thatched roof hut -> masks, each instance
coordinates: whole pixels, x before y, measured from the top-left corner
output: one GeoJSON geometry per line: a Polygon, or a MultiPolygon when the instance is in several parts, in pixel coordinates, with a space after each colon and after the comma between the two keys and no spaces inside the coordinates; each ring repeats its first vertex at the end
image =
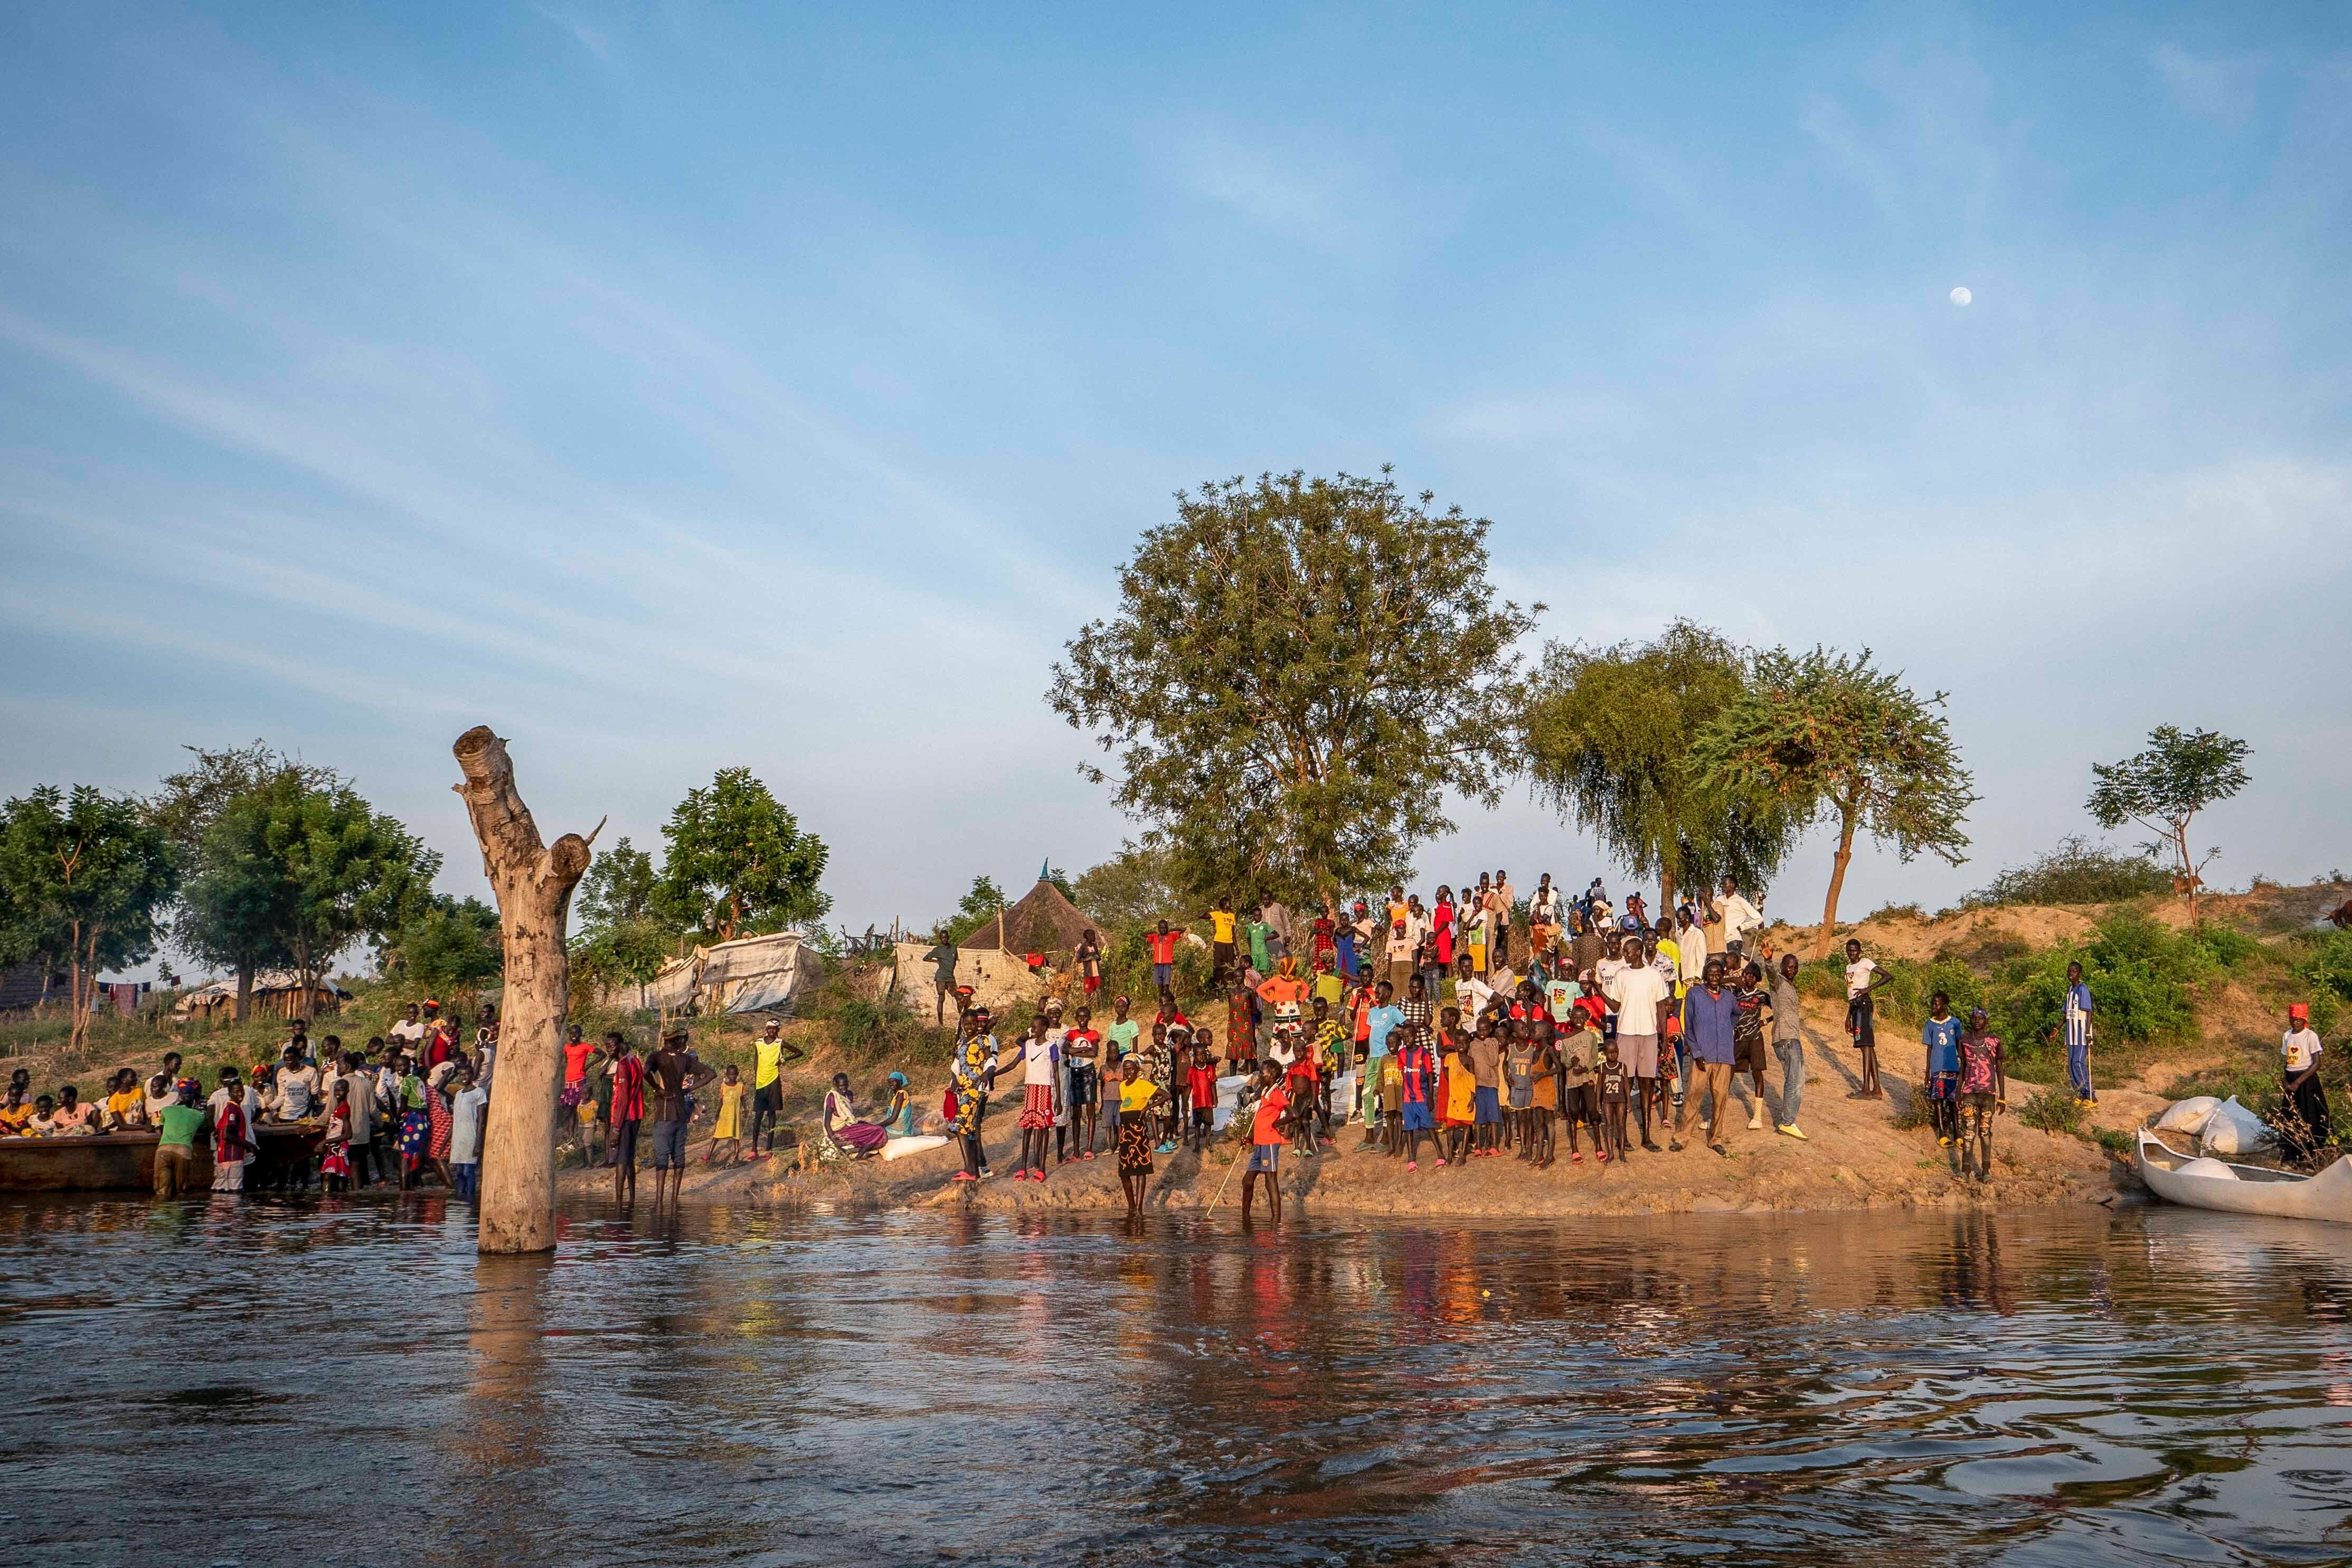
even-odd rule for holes
{"type": "Polygon", "coordinates": [[[968,950],[999,950],[1014,953],[1067,954],[1075,952],[1086,930],[1094,929],[1099,937],[1102,927],[1081,912],[1052,881],[1041,879],[1021,900],[1003,911],[1001,919],[989,921],[958,945],[968,950]]]}

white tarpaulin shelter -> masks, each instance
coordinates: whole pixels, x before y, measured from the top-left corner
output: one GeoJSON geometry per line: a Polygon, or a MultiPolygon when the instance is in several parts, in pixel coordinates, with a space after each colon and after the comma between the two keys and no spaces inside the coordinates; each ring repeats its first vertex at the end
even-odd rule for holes
{"type": "Polygon", "coordinates": [[[767,1012],[786,1013],[822,979],[822,961],[806,947],[801,932],[786,931],[695,948],[683,957],[667,961],[654,979],[640,986],[614,986],[604,998],[607,1005],[630,1005],[675,1015],[767,1012]]]}

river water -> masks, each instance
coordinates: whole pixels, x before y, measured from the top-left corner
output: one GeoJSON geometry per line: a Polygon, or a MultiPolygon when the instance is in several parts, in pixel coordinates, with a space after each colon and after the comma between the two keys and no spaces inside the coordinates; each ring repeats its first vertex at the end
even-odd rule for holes
{"type": "Polygon", "coordinates": [[[0,1557],[19,1561],[413,1564],[663,1563],[2343,1563],[2352,1558],[2352,1239],[2331,1227],[2154,1209],[1622,1220],[1537,1227],[1317,1218],[1245,1233],[1229,1219],[1033,1220],[994,1215],[691,1212],[675,1220],[572,1208],[554,1258],[477,1260],[463,1210],[418,1198],[39,1202],[0,1206],[0,1329],[10,1396],[0,1410],[0,1557]]]}

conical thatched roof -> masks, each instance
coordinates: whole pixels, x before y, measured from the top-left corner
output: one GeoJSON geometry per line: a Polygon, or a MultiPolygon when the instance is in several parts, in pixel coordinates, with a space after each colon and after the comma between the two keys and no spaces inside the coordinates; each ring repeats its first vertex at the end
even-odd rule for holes
{"type": "MultiPolygon", "coordinates": [[[[1101,926],[1079,911],[1054,883],[1041,879],[1025,897],[1003,911],[1002,949],[1013,952],[1072,952],[1089,927],[1100,935],[1101,926]]],[[[962,948],[985,950],[999,948],[999,921],[992,919],[960,943],[962,948]]]]}

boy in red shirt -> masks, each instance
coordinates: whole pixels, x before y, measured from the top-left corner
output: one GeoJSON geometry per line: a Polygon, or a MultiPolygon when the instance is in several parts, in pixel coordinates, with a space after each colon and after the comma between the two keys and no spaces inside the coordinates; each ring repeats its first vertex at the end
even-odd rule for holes
{"type": "Polygon", "coordinates": [[[1174,958],[1178,942],[1185,933],[1186,928],[1172,926],[1163,918],[1157,922],[1155,929],[1145,933],[1144,940],[1151,959],[1155,988],[1165,993],[1172,987],[1174,958]]]}
{"type": "Polygon", "coordinates": [[[1191,1123],[1188,1139],[1196,1155],[1204,1152],[1212,1131],[1213,1112],[1217,1098],[1216,1073],[1209,1047],[1205,1043],[1197,1043],[1192,1051],[1186,1084],[1191,1108],[1191,1123]]]}
{"type": "Polygon", "coordinates": [[[1270,1216],[1277,1225],[1281,1217],[1281,1196],[1278,1175],[1283,1137],[1281,1123],[1290,1102],[1279,1065],[1268,1059],[1262,1067],[1258,1095],[1252,1116],[1252,1147],[1244,1174],[1240,1202],[1243,1223],[1248,1225],[1255,1185],[1260,1174],[1265,1176],[1270,1216]]]}

